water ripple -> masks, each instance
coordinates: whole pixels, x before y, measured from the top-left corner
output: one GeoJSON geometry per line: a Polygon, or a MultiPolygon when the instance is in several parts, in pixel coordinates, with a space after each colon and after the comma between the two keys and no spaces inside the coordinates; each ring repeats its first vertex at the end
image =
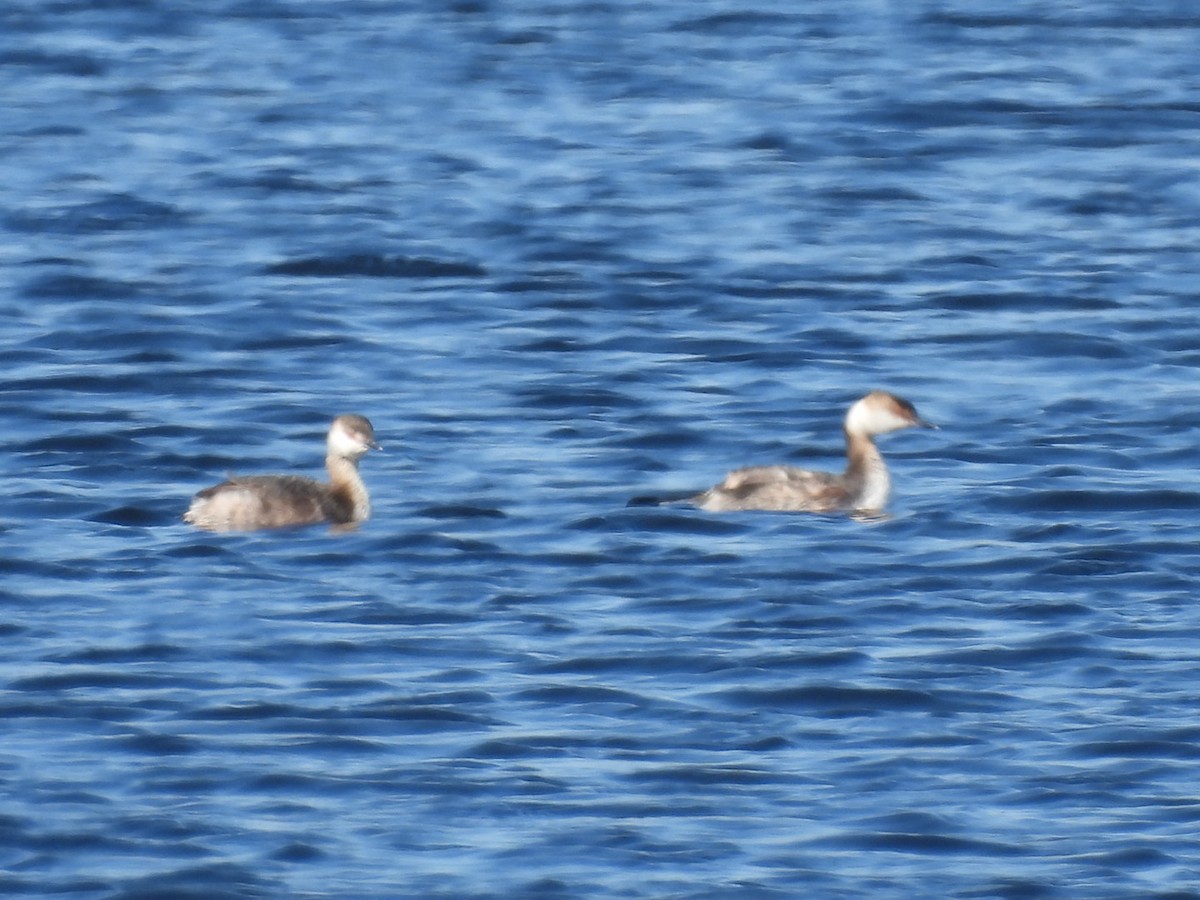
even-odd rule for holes
{"type": "Polygon", "coordinates": [[[0,8],[4,196],[0,269],[8,355],[0,398],[8,438],[0,512],[3,853],[5,895],[383,897],[1126,897],[1194,895],[1195,581],[1197,315],[1195,309],[1196,16],[1160,5],[943,4],[931,11],[861,2],[783,10],[764,4],[486,6],[333,2],[99,4],[66,0],[0,8]],[[634,496],[698,492],[735,466],[770,462],[839,470],[846,406],[876,386],[910,397],[942,430],[882,437],[895,488],[888,519],[705,513],[684,506],[626,507],[634,496]],[[363,461],[374,514],[355,532],[196,533],[179,520],[193,492],[234,472],[320,473],[327,419],[349,409],[371,416],[388,449],[363,461]]]}

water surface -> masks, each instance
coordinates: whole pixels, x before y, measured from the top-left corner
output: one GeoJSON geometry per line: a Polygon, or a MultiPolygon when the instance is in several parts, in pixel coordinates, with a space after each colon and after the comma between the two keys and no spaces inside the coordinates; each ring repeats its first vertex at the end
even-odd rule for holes
{"type": "Polygon", "coordinates": [[[783,3],[552,4],[316,2],[9,3],[0,14],[1,301],[6,341],[0,614],[2,891],[78,897],[1197,897],[1198,759],[1196,388],[1200,18],[1187,3],[783,3]],[[772,462],[838,468],[844,408],[875,386],[906,396],[943,429],[885,438],[896,489],[890,520],[868,524],[830,517],[625,508],[631,495],[707,487],[735,465],[772,462]],[[191,494],[231,472],[318,472],[328,418],[345,410],[369,415],[387,451],[363,462],[376,513],[362,530],[211,536],[178,522],[191,494]]]}

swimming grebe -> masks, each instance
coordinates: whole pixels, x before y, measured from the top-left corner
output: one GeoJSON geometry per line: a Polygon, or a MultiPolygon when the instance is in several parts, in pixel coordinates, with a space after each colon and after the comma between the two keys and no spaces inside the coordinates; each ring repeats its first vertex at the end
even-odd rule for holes
{"type": "Polygon", "coordinates": [[[370,449],[379,450],[370,421],[361,415],[348,414],[335,417],[328,432],[326,466],[330,480],[328,485],[309,478],[289,475],[237,476],[197,493],[182,519],[196,527],[217,532],[265,529],[325,522],[345,526],[365,521],[370,515],[369,495],[358,470],[358,461],[370,449]]]}
{"type": "MultiPolygon", "coordinates": [[[[848,464],[842,474],[806,470],[782,465],[743,468],[730,472],[723,482],[700,494],[681,498],[700,508],[711,511],[755,510],[820,512],[848,512],[867,515],[878,515],[887,503],[890,493],[890,479],[886,465],[873,440],[874,436],[909,427],[937,427],[922,420],[910,402],[878,389],[866,395],[849,408],[844,423],[848,464]]],[[[655,505],[671,499],[635,498],[630,505],[655,505]]]]}

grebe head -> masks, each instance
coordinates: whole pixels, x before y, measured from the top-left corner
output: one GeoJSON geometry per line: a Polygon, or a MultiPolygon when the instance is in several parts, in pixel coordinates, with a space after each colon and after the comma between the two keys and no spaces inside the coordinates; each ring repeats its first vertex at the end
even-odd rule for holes
{"type": "Polygon", "coordinates": [[[845,420],[845,429],[849,434],[862,435],[878,435],[909,427],[920,427],[935,428],[938,427],[921,419],[910,402],[887,392],[876,390],[857,401],[850,407],[845,420]]]}
{"type": "Polygon", "coordinates": [[[327,443],[329,454],[355,460],[362,457],[371,449],[382,450],[381,446],[375,441],[373,427],[368,419],[360,415],[352,414],[345,414],[335,417],[328,434],[327,443]]]}

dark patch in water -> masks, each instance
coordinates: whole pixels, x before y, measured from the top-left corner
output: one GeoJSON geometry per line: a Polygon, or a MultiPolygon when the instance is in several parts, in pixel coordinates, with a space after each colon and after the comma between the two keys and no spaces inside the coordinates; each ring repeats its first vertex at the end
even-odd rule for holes
{"type": "Polygon", "coordinates": [[[350,254],[341,256],[309,257],[281,262],[266,267],[263,271],[267,274],[300,277],[357,277],[414,279],[433,278],[477,278],[488,274],[484,268],[473,263],[370,254],[350,254]]]}

